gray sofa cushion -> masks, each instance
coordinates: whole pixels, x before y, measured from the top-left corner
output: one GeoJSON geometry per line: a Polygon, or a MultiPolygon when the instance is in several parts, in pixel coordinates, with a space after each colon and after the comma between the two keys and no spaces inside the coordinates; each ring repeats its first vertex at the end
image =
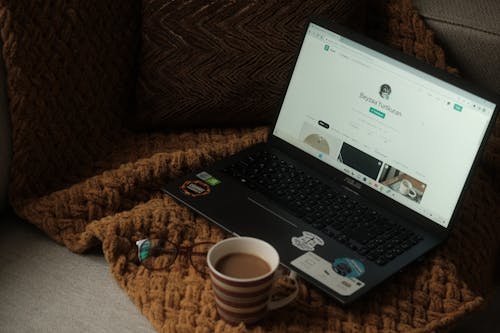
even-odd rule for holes
{"type": "MultiPolygon", "coordinates": [[[[7,107],[5,69],[1,51],[0,53],[0,212],[2,212],[6,205],[7,191],[8,180],[11,154],[11,143],[10,122],[7,107]]],[[[0,43],[0,52],[3,46],[0,43]]]]}
{"type": "Polygon", "coordinates": [[[500,59],[500,0],[480,0],[476,1],[464,0],[414,0],[413,3],[430,28],[434,30],[439,41],[446,51],[451,62],[458,67],[463,76],[474,82],[500,94],[500,63],[497,59],[500,59]]]}

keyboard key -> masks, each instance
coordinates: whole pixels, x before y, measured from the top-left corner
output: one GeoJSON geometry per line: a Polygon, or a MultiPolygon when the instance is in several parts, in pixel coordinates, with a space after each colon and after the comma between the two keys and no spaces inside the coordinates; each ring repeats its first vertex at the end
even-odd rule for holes
{"type": "Polygon", "coordinates": [[[314,222],[313,221],[312,226],[315,228],[320,230],[324,228],[326,226],[323,223],[319,222],[314,222]]]}
{"type": "Polygon", "coordinates": [[[369,249],[365,247],[362,247],[358,248],[357,252],[361,255],[366,255],[369,251],[369,249]]]}

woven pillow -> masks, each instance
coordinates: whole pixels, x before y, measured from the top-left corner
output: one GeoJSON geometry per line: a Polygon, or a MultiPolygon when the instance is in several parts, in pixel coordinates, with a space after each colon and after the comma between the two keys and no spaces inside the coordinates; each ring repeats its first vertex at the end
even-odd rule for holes
{"type": "Polygon", "coordinates": [[[350,25],[359,28],[364,16],[364,1],[331,0],[229,1],[191,1],[143,0],[142,19],[142,46],[139,61],[139,75],[137,93],[137,110],[131,123],[145,129],[188,126],[250,125],[268,123],[273,119],[278,109],[281,96],[308,17],[316,16],[350,25]]]}

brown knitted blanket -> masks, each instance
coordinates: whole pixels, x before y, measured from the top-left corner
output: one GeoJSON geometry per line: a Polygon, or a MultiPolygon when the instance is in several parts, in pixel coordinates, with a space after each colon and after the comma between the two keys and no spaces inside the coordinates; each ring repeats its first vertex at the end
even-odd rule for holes
{"type": "MultiPolygon", "coordinates": [[[[25,0],[0,0],[0,31],[8,76],[8,91],[12,122],[14,151],[10,193],[11,203],[17,214],[42,229],[56,241],[79,253],[101,249],[110,265],[112,275],[159,332],[367,332],[440,332],[466,313],[481,306],[492,280],[495,259],[498,255],[500,242],[498,174],[498,135],[493,139],[461,210],[460,222],[447,243],[422,261],[413,265],[352,306],[341,307],[305,283],[301,283],[298,301],[255,326],[231,326],[218,318],[209,282],[179,259],[170,271],[149,271],[137,263],[135,241],[144,237],[165,236],[175,240],[179,237],[177,226],[189,224],[197,230],[196,237],[182,240],[187,244],[202,240],[216,241],[226,237],[221,230],[155,190],[157,184],[203,166],[243,148],[266,139],[266,128],[188,130],[181,132],[142,134],[125,130],[122,120],[131,101],[134,74],[126,69],[133,67],[137,55],[128,52],[137,46],[138,39],[132,36],[138,27],[140,9],[135,1],[96,1],[76,10],[72,1],[36,2],[25,0]],[[97,12],[108,12],[107,16],[93,15],[97,12]]],[[[423,24],[408,0],[381,2],[376,9],[388,24],[372,33],[379,38],[443,69],[446,65],[443,51],[435,44],[432,33],[423,24]]]]}

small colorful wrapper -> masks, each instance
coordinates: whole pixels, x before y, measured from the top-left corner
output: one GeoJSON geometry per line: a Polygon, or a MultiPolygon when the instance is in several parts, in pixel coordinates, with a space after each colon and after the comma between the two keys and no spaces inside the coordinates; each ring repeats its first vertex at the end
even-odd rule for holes
{"type": "Polygon", "coordinates": [[[138,257],[141,262],[145,260],[149,257],[150,253],[151,245],[152,245],[150,240],[148,239],[144,239],[136,241],[136,244],[138,248],[138,257]]]}

